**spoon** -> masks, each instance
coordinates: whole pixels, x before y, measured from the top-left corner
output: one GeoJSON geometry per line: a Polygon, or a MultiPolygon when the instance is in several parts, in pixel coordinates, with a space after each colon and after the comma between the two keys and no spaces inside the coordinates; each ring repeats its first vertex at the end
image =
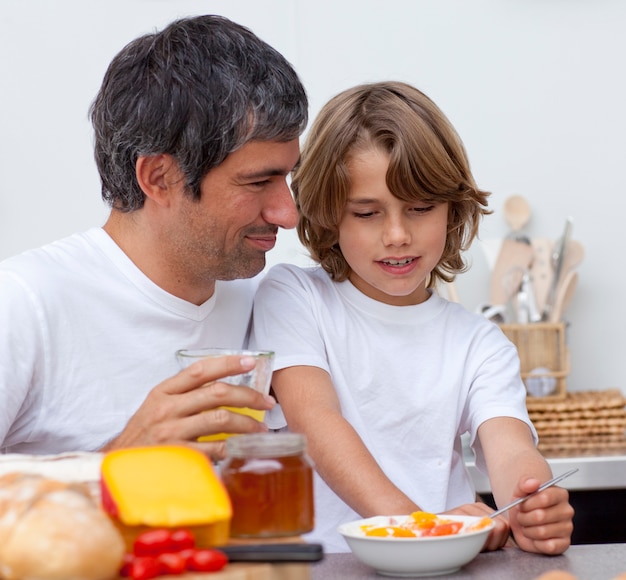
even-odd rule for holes
{"type": "Polygon", "coordinates": [[[584,258],[584,248],[580,242],[571,238],[568,244],[562,267],[561,280],[559,280],[559,284],[561,284],[568,272],[572,271],[580,265],[584,258]]]}
{"type": "Polygon", "coordinates": [[[519,195],[512,195],[505,200],[503,208],[506,221],[513,232],[518,233],[528,222],[531,215],[531,209],[529,204],[523,196],[519,195]]]}
{"type": "Polygon", "coordinates": [[[493,519],[498,516],[523,502],[537,494],[552,486],[573,474],[577,472],[579,468],[574,468],[550,480],[543,484],[534,492],[517,499],[505,506],[495,511],[488,516],[493,519]]]}
{"type": "Polygon", "coordinates": [[[562,320],[565,311],[569,305],[573,296],[578,280],[578,272],[572,270],[566,273],[557,289],[555,301],[549,320],[552,323],[556,323],[562,320]]]}

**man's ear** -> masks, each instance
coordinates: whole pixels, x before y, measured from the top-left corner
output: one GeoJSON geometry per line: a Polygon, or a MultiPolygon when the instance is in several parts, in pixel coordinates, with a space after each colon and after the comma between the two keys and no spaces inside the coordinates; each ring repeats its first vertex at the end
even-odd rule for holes
{"type": "Polygon", "coordinates": [[[173,190],[177,190],[182,180],[182,175],[181,175],[176,162],[171,155],[164,154],[149,156],[141,156],[137,159],[136,166],[136,176],[139,186],[147,197],[155,203],[159,205],[168,205],[173,190]]]}

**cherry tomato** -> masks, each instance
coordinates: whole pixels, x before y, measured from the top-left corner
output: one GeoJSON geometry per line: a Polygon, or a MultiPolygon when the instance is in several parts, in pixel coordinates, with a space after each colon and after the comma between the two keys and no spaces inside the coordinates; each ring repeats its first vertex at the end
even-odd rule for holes
{"type": "Polygon", "coordinates": [[[156,577],[161,574],[161,565],[157,558],[149,556],[136,556],[133,560],[130,569],[130,573],[129,575],[132,580],[148,580],[156,577]]]}
{"type": "Polygon", "coordinates": [[[196,547],[195,546],[195,538],[193,534],[190,530],[181,528],[181,529],[172,530],[171,535],[171,544],[170,548],[172,552],[175,552],[196,547]]]}
{"type": "Polygon", "coordinates": [[[155,556],[164,552],[169,551],[172,543],[171,536],[171,531],[167,529],[160,529],[149,530],[138,535],[133,544],[133,553],[137,556],[155,556]]]}
{"type": "Polygon", "coordinates": [[[224,552],[216,549],[197,549],[192,553],[187,565],[188,570],[203,572],[207,572],[218,571],[224,568],[228,562],[228,558],[224,552]]]}
{"type": "Polygon", "coordinates": [[[184,559],[187,569],[189,569],[189,563],[193,554],[197,551],[196,548],[188,548],[177,553],[184,559]]]}
{"type": "Polygon", "coordinates": [[[179,552],[166,552],[157,556],[157,559],[160,564],[160,573],[164,575],[175,575],[182,574],[186,569],[186,558],[179,552]]]}
{"type": "Polygon", "coordinates": [[[132,563],[135,557],[132,553],[125,553],[123,558],[121,567],[119,572],[119,576],[126,577],[130,576],[130,574],[132,563]]]}
{"type": "Polygon", "coordinates": [[[462,522],[449,522],[447,523],[439,524],[425,531],[424,534],[426,536],[436,536],[453,535],[459,532],[463,526],[462,522]]]}

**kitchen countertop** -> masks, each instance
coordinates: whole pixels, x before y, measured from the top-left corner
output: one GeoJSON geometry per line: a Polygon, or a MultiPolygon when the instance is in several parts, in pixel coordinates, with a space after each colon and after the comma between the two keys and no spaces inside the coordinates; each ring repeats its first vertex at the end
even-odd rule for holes
{"type": "MultiPolygon", "coordinates": [[[[491,552],[481,553],[470,563],[454,574],[438,576],[429,578],[461,580],[537,580],[540,575],[549,571],[558,570],[567,571],[580,580],[613,580],[620,574],[626,573],[626,544],[573,545],[561,556],[552,557],[526,553],[513,547],[491,552]]],[[[311,580],[358,580],[370,578],[383,579],[373,569],[361,563],[350,553],[343,554],[327,554],[322,561],[311,565],[311,580]]]]}
{"type": "MultiPolygon", "coordinates": [[[[545,456],[555,476],[576,467],[580,470],[565,480],[559,485],[571,491],[622,489],[626,489],[626,449],[599,451],[597,450],[592,454],[579,454],[571,452],[545,456]]],[[[477,469],[471,450],[465,449],[465,456],[466,464],[474,482],[478,494],[490,493],[491,489],[488,478],[477,469]]]]}

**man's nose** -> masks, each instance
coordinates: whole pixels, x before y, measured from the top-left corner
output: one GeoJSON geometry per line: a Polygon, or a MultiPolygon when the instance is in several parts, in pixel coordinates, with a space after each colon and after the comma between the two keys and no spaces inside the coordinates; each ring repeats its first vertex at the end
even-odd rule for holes
{"type": "Polygon", "coordinates": [[[298,212],[290,189],[286,181],[268,195],[263,213],[264,220],[270,223],[286,229],[292,229],[297,225],[298,219],[298,212]]]}

